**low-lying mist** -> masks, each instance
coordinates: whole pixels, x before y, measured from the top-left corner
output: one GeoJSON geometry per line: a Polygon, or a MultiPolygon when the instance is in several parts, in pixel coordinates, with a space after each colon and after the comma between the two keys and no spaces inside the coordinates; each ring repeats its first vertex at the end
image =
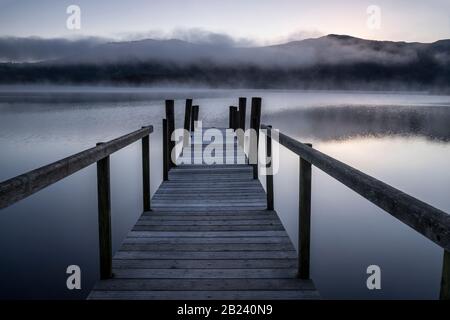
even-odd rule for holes
{"type": "Polygon", "coordinates": [[[112,41],[107,39],[91,38],[72,40],[59,39],[13,38],[0,39],[0,61],[5,61],[0,66],[0,84],[27,83],[96,84],[94,83],[169,85],[173,83],[217,87],[324,89],[353,89],[357,88],[383,90],[397,87],[405,89],[410,88],[415,90],[435,88],[443,89],[450,88],[450,40],[443,40],[428,44],[366,40],[342,35],[333,35],[267,46],[250,46],[246,41],[236,41],[226,35],[195,32],[180,36],[192,42],[176,39],[150,39],[130,41],[112,41]]]}

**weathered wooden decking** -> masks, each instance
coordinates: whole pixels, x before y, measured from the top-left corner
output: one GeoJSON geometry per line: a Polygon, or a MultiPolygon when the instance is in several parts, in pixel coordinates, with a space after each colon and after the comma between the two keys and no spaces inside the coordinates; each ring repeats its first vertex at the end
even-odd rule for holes
{"type": "MultiPolygon", "coordinates": [[[[259,181],[253,179],[252,167],[243,163],[234,153],[234,164],[222,165],[180,165],[170,171],[169,180],[162,183],[152,199],[152,212],[144,212],[115,255],[113,261],[113,279],[99,281],[90,294],[89,299],[278,299],[314,299],[320,297],[311,280],[297,280],[297,254],[275,211],[266,211],[266,195],[259,181]]],[[[235,143],[223,147],[223,152],[217,153],[225,159],[230,150],[237,148],[235,143]]],[[[193,147],[191,153],[197,158],[202,154],[193,152],[193,147]]]]}

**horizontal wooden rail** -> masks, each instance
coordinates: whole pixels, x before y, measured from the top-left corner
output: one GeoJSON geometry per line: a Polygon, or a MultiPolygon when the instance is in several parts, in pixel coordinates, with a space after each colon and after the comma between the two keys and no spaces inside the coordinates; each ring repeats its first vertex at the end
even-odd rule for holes
{"type": "Polygon", "coordinates": [[[153,126],[148,126],[113,140],[99,145],[37,169],[0,183],[0,209],[5,208],[51,185],[100,160],[138,140],[153,133],[153,126]]]}
{"type": "MultiPolygon", "coordinates": [[[[278,142],[282,145],[298,155],[303,159],[320,169],[362,196],[426,237],[446,250],[450,252],[450,215],[395,188],[360,171],[302,143],[280,132],[278,134],[278,142]]],[[[267,130],[267,135],[272,138],[271,130],[269,126],[261,125],[261,129],[267,130]]]]}

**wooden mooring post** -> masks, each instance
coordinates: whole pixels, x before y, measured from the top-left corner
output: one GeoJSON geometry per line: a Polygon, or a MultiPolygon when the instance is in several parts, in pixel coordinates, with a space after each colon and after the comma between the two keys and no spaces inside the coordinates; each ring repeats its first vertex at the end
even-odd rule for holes
{"type": "MultiPolygon", "coordinates": [[[[143,197],[143,211],[151,211],[151,205],[150,182],[150,140],[149,136],[146,136],[141,139],[142,143],[142,163],[143,197]]],[[[145,126],[141,128],[146,128],[145,126]]]]}
{"type": "Polygon", "coordinates": [[[247,99],[244,97],[240,97],[239,100],[239,128],[243,130],[245,133],[245,127],[246,127],[245,123],[246,117],[246,107],[247,99]]]}
{"type": "MultiPolygon", "coordinates": [[[[301,157],[299,157],[299,171],[300,169],[299,178],[299,218],[298,225],[299,223],[298,231],[298,277],[301,279],[310,279],[310,236],[311,214],[311,176],[312,172],[310,163],[301,157]]],[[[310,147],[312,147],[312,144],[304,144],[310,147]]]]}
{"type": "Polygon", "coordinates": [[[236,121],[238,118],[237,114],[238,110],[236,106],[230,106],[229,109],[229,128],[235,130],[236,130],[237,125],[236,121]]]}
{"type": "Polygon", "coordinates": [[[239,107],[234,107],[233,116],[233,130],[235,131],[239,129],[240,125],[240,114],[238,108],[239,107]]]}
{"type": "MultiPolygon", "coordinates": [[[[97,180],[98,202],[98,215],[99,237],[100,272],[100,279],[108,279],[112,277],[112,248],[111,225],[111,207],[110,184],[110,161],[109,156],[107,156],[97,161],[97,180]]],[[[97,146],[104,144],[105,143],[98,143],[97,146]]]]}
{"type": "MultiPolygon", "coordinates": [[[[272,149],[272,139],[270,135],[266,134],[266,183],[267,205],[267,210],[274,210],[274,200],[273,179],[273,172],[272,149]]],[[[272,127],[271,125],[267,126],[267,131],[271,131],[272,127]]]]}
{"type": "Polygon", "coordinates": [[[191,130],[192,132],[195,131],[196,123],[198,121],[199,113],[199,107],[198,105],[194,105],[193,107],[192,105],[192,113],[191,130]]]}
{"type": "MultiPolygon", "coordinates": [[[[174,105],[174,100],[166,100],[165,102],[166,114],[168,133],[168,140],[169,150],[168,148],[169,155],[171,155],[175,147],[175,143],[172,139],[173,135],[173,133],[175,130],[175,126],[174,105]]],[[[175,163],[171,161],[171,157],[169,157],[169,169],[176,166],[176,164],[175,163]]]]}
{"type": "Polygon", "coordinates": [[[162,137],[163,157],[163,179],[164,181],[168,181],[169,161],[169,156],[168,152],[169,147],[168,134],[168,130],[167,119],[163,119],[162,122],[162,132],[163,130],[162,137]]]}
{"type": "Polygon", "coordinates": [[[261,111],[261,103],[262,99],[259,97],[253,97],[251,104],[251,118],[250,127],[254,133],[249,136],[254,137],[250,141],[250,152],[256,152],[253,159],[255,163],[252,163],[253,169],[253,175],[254,179],[258,179],[258,156],[259,134],[260,123],[261,111]]]}
{"type": "Polygon", "coordinates": [[[193,99],[186,99],[185,108],[184,128],[183,145],[184,146],[188,146],[189,142],[189,134],[188,134],[191,128],[192,108],[193,99]]]}
{"type": "Polygon", "coordinates": [[[440,299],[443,300],[450,300],[450,252],[444,249],[443,262],[440,293],[440,299]]]}

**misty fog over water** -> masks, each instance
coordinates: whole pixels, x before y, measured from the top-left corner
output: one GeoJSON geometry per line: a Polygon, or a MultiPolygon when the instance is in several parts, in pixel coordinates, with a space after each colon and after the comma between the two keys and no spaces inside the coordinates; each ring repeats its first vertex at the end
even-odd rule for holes
{"type": "MultiPolygon", "coordinates": [[[[184,117],[184,98],[194,98],[194,104],[200,105],[200,118],[208,126],[224,127],[228,125],[228,106],[236,105],[239,96],[259,96],[263,98],[262,121],[303,142],[310,142],[318,149],[446,212],[450,212],[450,96],[412,93],[258,90],[158,89],[135,88],[65,87],[42,88],[0,87],[0,181],[4,180],[93,146],[96,142],[109,140],[146,125],[154,125],[155,131],[151,136],[151,171],[152,193],[156,190],[162,178],[161,120],[164,116],[164,99],[175,99],[176,127],[182,127],[184,117]]],[[[415,298],[434,299],[438,297],[442,263],[442,249],[317,169],[313,169],[311,251],[311,276],[323,298],[395,298],[415,298]],[[382,272],[382,291],[369,291],[366,287],[366,267],[372,264],[380,265],[382,272]]],[[[91,166],[0,212],[0,246],[3,258],[0,267],[0,278],[7,279],[0,287],[0,298],[85,298],[98,277],[98,240],[95,166],[91,166]],[[82,270],[82,292],[67,291],[65,268],[71,264],[78,264],[82,270]]],[[[117,250],[123,239],[141,213],[140,143],[136,143],[111,156],[111,185],[113,236],[113,250],[117,250]]],[[[274,178],[275,207],[293,242],[297,242],[298,186],[298,157],[282,147],[274,155],[280,157],[280,171],[274,178]]],[[[249,126],[249,101],[247,124],[249,126]]]]}

